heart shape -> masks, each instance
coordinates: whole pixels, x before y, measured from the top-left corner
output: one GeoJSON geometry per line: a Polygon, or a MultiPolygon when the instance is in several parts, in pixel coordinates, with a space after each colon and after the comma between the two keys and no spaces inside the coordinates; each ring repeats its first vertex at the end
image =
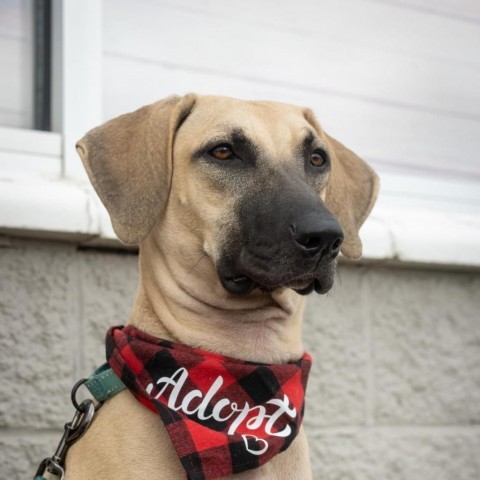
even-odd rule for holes
{"type": "Polygon", "coordinates": [[[259,438],[254,435],[244,434],[242,434],[242,437],[245,443],[246,449],[251,454],[259,456],[266,452],[269,446],[268,442],[264,439],[259,438]],[[264,446],[262,449],[258,450],[253,450],[249,447],[248,442],[248,437],[253,439],[257,442],[258,442],[262,443],[263,441],[264,446]]]}

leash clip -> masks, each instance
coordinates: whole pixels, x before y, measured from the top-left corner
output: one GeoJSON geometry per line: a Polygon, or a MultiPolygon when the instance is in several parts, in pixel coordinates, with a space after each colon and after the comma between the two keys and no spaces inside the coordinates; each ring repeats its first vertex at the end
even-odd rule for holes
{"type": "Polygon", "coordinates": [[[90,425],[95,413],[95,403],[90,399],[85,399],[80,404],[73,402],[76,409],[75,414],[71,422],[65,424],[64,432],[53,456],[45,459],[41,462],[33,480],[44,480],[44,473],[57,476],[60,480],[64,480],[65,476],[65,460],[68,449],[72,445],[83,435],[90,425]]]}
{"type": "Polygon", "coordinates": [[[63,467],[53,460],[53,458],[45,458],[40,464],[35,475],[34,480],[46,480],[44,475],[46,471],[50,479],[52,474],[57,477],[61,480],[64,480],[65,476],[65,471],[63,467]]]}

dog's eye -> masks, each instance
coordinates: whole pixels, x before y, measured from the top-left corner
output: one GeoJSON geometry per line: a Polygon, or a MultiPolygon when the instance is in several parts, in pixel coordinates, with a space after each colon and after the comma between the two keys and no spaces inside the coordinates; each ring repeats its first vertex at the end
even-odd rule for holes
{"type": "Polygon", "coordinates": [[[223,144],[225,145],[220,145],[216,147],[209,151],[209,154],[218,160],[226,160],[230,159],[233,155],[233,152],[230,146],[223,144]]]}
{"type": "Polygon", "coordinates": [[[327,156],[325,152],[319,151],[317,150],[312,153],[310,158],[310,162],[313,166],[320,167],[324,166],[326,164],[327,160],[327,156]]]}

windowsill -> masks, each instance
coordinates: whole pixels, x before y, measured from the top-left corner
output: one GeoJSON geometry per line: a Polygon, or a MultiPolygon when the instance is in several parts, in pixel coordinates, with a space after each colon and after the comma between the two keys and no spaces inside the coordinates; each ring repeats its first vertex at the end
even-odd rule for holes
{"type": "Polygon", "coordinates": [[[13,179],[17,178],[21,180],[27,176],[30,178],[59,178],[62,170],[62,137],[60,133],[39,131],[24,129],[0,126],[0,181],[4,178],[13,179]]]}
{"type": "MultiPolygon", "coordinates": [[[[431,208],[405,205],[381,198],[362,230],[361,235],[364,246],[363,260],[368,262],[416,265],[422,268],[440,267],[453,268],[480,268],[480,217],[474,212],[461,213],[437,211],[431,208]]],[[[62,180],[43,180],[35,179],[0,179],[0,235],[69,241],[81,246],[130,249],[116,239],[107,213],[92,188],[87,184],[62,180]]]]}

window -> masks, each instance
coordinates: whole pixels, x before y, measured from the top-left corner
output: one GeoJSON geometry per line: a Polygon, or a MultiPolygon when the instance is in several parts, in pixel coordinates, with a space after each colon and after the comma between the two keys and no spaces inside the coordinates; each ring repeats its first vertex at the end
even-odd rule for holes
{"type": "Polygon", "coordinates": [[[33,76],[34,53],[33,44],[33,0],[3,0],[0,4],[0,58],[2,58],[2,75],[0,75],[0,125],[23,128],[33,128],[34,122],[33,107],[34,103],[33,98],[34,87],[33,76]]]}
{"type": "Polygon", "coordinates": [[[0,53],[3,63],[3,73],[0,78],[0,125],[14,127],[43,130],[51,130],[51,19],[52,15],[51,0],[4,0],[0,5],[0,53]]]}

